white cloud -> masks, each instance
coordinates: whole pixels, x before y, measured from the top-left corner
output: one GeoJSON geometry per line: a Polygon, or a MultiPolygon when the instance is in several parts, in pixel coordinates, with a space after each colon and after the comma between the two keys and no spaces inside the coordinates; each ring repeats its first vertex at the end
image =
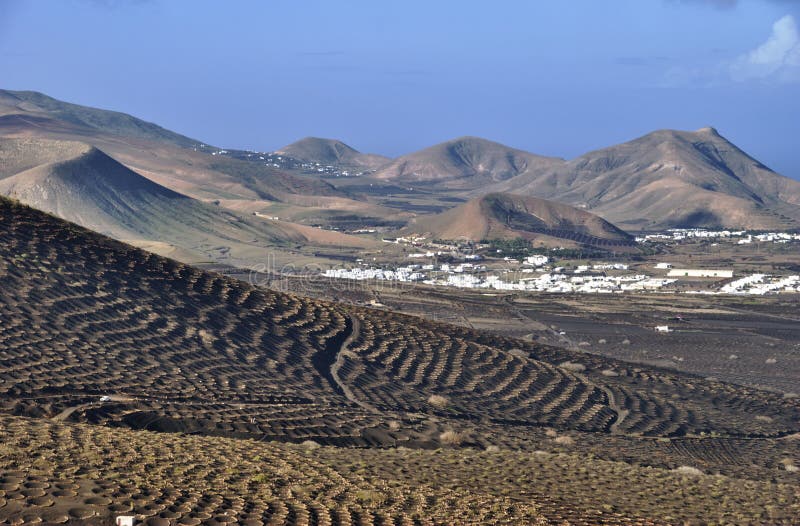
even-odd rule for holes
{"type": "Polygon", "coordinates": [[[742,81],[758,79],[776,79],[782,81],[800,81],[800,34],[793,15],[786,15],[773,24],[772,32],[769,38],[761,45],[749,52],[740,56],[730,64],[729,71],[731,78],[737,81],[742,81]]]}

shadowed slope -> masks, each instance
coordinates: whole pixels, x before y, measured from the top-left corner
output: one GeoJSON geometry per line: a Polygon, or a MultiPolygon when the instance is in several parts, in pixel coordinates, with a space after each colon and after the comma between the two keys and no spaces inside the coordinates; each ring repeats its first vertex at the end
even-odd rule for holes
{"type": "Polygon", "coordinates": [[[632,410],[621,429],[655,436],[692,434],[708,430],[731,435],[775,435],[796,429],[797,408],[774,395],[669,373],[637,369],[610,379],[596,372],[616,362],[390,313],[341,306],[263,290],[139,251],[4,199],[0,201],[0,262],[0,313],[5,321],[0,330],[0,345],[6,358],[2,363],[0,393],[11,406],[26,407],[35,398],[49,392],[46,403],[32,402],[36,413],[58,413],[83,396],[106,392],[130,397],[131,402],[83,413],[86,419],[119,425],[294,440],[313,438],[336,444],[431,443],[431,428],[410,426],[393,435],[383,423],[388,415],[417,422],[425,414],[443,417],[426,425],[435,427],[465,419],[522,427],[548,425],[605,434],[618,417],[607,396],[612,390],[617,404],[630,404],[632,410]],[[593,372],[582,375],[556,365],[569,360],[585,363],[593,372]],[[435,394],[449,400],[446,410],[428,401],[435,394]],[[365,405],[357,405],[345,397],[340,382],[365,405]],[[750,418],[754,411],[771,416],[770,424],[750,418]],[[530,356],[508,353],[510,348],[524,349],[530,356]],[[288,427],[280,423],[291,415],[295,424],[288,427]],[[329,369],[337,361],[336,375],[329,369]]]}

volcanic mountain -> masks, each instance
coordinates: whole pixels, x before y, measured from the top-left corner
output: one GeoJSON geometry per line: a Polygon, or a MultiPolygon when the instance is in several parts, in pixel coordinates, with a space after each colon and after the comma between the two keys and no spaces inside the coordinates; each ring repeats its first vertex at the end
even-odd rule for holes
{"type": "Polygon", "coordinates": [[[373,177],[381,180],[409,184],[419,184],[443,189],[478,190],[486,185],[511,179],[528,172],[544,170],[564,162],[554,158],[544,157],[508,147],[498,143],[475,137],[460,137],[398,158],[377,170],[373,177]]]}
{"type": "Polygon", "coordinates": [[[351,166],[372,169],[387,163],[390,159],[381,155],[361,153],[340,140],[311,137],[307,137],[286,146],[274,152],[303,161],[317,162],[326,165],[351,166]]]}
{"type": "Polygon", "coordinates": [[[661,130],[626,143],[588,153],[573,160],[541,170],[533,170],[493,186],[493,190],[540,196],[585,208],[627,229],[658,229],[668,227],[722,227],[758,229],[800,227],[800,182],[781,176],[748,155],[723,137],[714,128],[704,128],[694,132],[661,130]]]}
{"type": "Polygon", "coordinates": [[[99,148],[130,168],[163,186],[198,199],[211,200],[289,202],[305,203],[311,198],[322,200],[347,200],[349,196],[326,182],[315,178],[302,177],[262,164],[247,162],[219,155],[220,149],[170,131],[159,126],[123,113],[67,103],[37,92],[0,90],[0,136],[19,138],[43,138],[87,143],[99,148]]]}
{"type": "Polygon", "coordinates": [[[631,236],[594,214],[563,204],[533,197],[499,193],[493,193],[474,199],[437,215],[418,217],[407,230],[441,239],[465,239],[476,241],[487,239],[528,239],[541,246],[564,246],[587,245],[610,248],[615,247],[632,247],[636,244],[631,236]]]}
{"type": "Polygon", "coordinates": [[[60,121],[59,128],[72,129],[75,133],[94,134],[105,134],[144,139],[167,143],[182,147],[192,147],[201,144],[201,142],[176,133],[157,125],[120,112],[105,110],[64,102],[35,91],[18,91],[0,90],[0,119],[5,125],[16,121],[35,126],[47,125],[49,121],[60,121]]]}
{"type": "Polygon", "coordinates": [[[217,260],[236,264],[261,259],[265,246],[284,246],[288,243],[307,243],[311,241],[300,228],[290,224],[243,217],[219,207],[199,201],[159,185],[124,166],[97,148],[84,143],[33,139],[0,139],[0,193],[93,230],[190,261],[217,260]]]}

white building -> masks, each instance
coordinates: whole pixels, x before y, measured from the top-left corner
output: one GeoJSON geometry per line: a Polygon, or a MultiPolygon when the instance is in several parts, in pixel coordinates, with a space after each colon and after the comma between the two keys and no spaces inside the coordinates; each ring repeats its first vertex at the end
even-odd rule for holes
{"type": "Polygon", "coordinates": [[[723,278],[733,278],[733,270],[707,269],[671,269],[668,273],[668,277],[700,277],[723,278]]]}
{"type": "Polygon", "coordinates": [[[542,255],[534,255],[526,258],[524,263],[530,265],[538,267],[545,265],[549,262],[549,257],[542,255]]]}

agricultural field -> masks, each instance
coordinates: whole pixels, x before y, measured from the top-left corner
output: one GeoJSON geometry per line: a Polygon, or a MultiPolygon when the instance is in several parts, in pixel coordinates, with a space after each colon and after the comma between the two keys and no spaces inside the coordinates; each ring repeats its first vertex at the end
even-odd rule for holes
{"type": "MultiPolygon", "coordinates": [[[[360,292],[334,303],[252,286],[244,281],[155,256],[7,200],[1,200],[0,239],[0,520],[11,523],[87,521],[103,525],[116,514],[131,513],[152,523],[350,524],[507,523],[673,523],[700,518],[702,522],[792,523],[798,515],[797,465],[800,461],[800,401],[783,393],[727,383],[655,364],[645,365],[539,339],[354,305],[360,292]]],[[[534,318],[515,297],[497,304],[534,318]]]]}
{"type": "MultiPolygon", "coordinates": [[[[405,284],[397,286],[375,282],[356,282],[313,277],[293,278],[284,276],[270,280],[259,278],[252,280],[267,287],[360,305],[378,305],[382,309],[406,313],[464,327],[486,330],[512,337],[647,365],[667,368],[791,395],[797,394],[800,377],[800,314],[800,294],[759,297],[714,296],[651,293],[618,295],[556,294],[492,291],[488,292],[405,284]],[[661,335],[654,330],[658,325],[667,325],[671,332],[661,335]]],[[[241,279],[253,279],[240,274],[241,279]]]]}

